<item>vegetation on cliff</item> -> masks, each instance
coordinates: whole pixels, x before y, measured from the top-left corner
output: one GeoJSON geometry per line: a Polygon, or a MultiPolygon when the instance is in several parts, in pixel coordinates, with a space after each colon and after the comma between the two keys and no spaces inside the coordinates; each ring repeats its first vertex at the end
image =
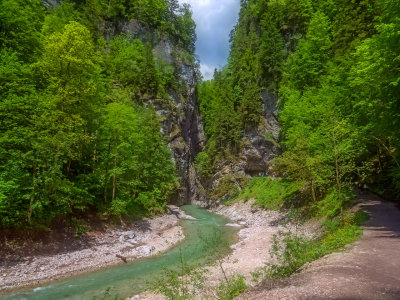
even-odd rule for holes
{"type": "Polygon", "coordinates": [[[125,20],[137,19],[141,25],[167,38],[188,57],[192,57],[194,51],[195,27],[188,5],[180,6],[176,0],[84,1],[63,1],[58,5],[46,9],[40,1],[1,0],[0,8],[0,228],[37,227],[47,226],[54,220],[73,215],[81,216],[89,211],[116,216],[152,214],[164,210],[167,197],[178,186],[172,156],[160,132],[159,118],[152,107],[145,108],[138,100],[145,98],[167,97],[167,90],[180,88],[175,67],[153,57],[152,45],[116,32],[108,42],[103,39],[102,26],[116,27],[125,20]]]}
{"type": "Polygon", "coordinates": [[[372,190],[398,198],[400,194],[399,108],[400,3],[392,0],[329,1],[291,0],[242,0],[239,21],[231,34],[231,50],[228,63],[223,69],[215,71],[213,80],[202,83],[199,87],[200,109],[203,115],[208,142],[205,149],[197,158],[197,167],[205,178],[226,161],[246,147],[242,138],[259,126],[265,114],[262,110],[263,95],[279,96],[278,113],[281,126],[280,143],[282,152],[273,159],[265,175],[270,178],[256,177],[249,181],[246,187],[226,184],[225,178],[219,181],[218,190],[234,189],[230,201],[256,199],[255,203],[267,209],[284,209],[287,213],[286,218],[297,223],[310,218],[317,218],[322,226],[321,236],[312,239],[285,232],[277,237],[271,251],[279,263],[264,269],[270,277],[289,276],[307,261],[316,259],[357,239],[361,233],[359,226],[367,218],[363,212],[347,212],[354,203],[354,187],[364,188],[366,184],[372,190]]]}
{"type": "Polygon", "coordinates": [[[202,171],[212,169],[221,158],[238,152],[241,146],[241,137],[251,129],[259,125],[262,114],[260,92],[279,96],[279,120],[281,124],[281,142],[283,153],[271,162],[272,172],[297,184],[301,200],[293,204],[299,206],[311,206],[335,193],[336,197],[330,197],[340,208],[345,206],[347,190],[353,186],[366,184],[380,192],[399,196],[399,109],[398,100],[400,93],[398,64],[400,39],[399,30],[399,17],[400,7],[398,1],[367,0],[359,1],[312,1],[270,0],[258,1],[248,0],[243,2],[238,23],[231,33],[231,51],[227,66],[220,71],[215,71],[214,79],[201,84],[199,88],[200,109],[204,117],[205,129],[209,140],[204,154],[197,158],[202,171]]]}

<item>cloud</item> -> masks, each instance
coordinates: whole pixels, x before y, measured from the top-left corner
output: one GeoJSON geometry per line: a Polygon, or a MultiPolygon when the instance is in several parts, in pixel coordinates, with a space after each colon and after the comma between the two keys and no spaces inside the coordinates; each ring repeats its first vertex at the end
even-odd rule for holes
{"type": "Polygon", "coordinates": [[[240,0],[179,0],[180,3],[188,3],[191,5],[193,13],[193,18],[197,24],[196,31],[197,35],[196,52],[200,59],[201,64],[203,68],[202,73],[206,80],[209,77],[203,71],[206,72],[211,73],[211,78],[215,68],[219,68],[226,64],[229,53],[229,35],[237,21],[240,8],[240,0]]]}
{"type": "Polygon", "coordinates": [[[215,67],[200,63],[200,70],[203,76],[204,81],[205,80],[209,80],[213,78],[213,74],[214,74],[215,67]]]}

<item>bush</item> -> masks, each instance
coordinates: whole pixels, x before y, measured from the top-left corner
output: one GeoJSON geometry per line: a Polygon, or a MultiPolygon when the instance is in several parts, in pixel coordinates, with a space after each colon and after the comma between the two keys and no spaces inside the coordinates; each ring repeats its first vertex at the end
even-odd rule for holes
{"type": "Polygon", "coordinates": [[[206,152],[201,152],[196,156],[195,161],[195,167],[202,177],[207,178],[211,176],[212,172],[212,165],[211,160],[209,156],[206,152]]]}
{"type": "Polygon", "coordinates": [[[212,199],[222,199],[226,202],[224,203],[229,203],[233,200],[234,201],[237,197],[239,195],[239,191],[241,188],[241,186],[246,184],[247,180],[244,176],[239,174],[234,176],[230,174],[226,176],[219,182],[219,183],[217,187],[212,191],[211,195],[212,199]]]}
{"type": "Polygon", "coordinates": [[[193,299],[198,292],[204,287],[204,283],[206,278],[205,275],[208,271],[208,269],[202,268],[198,265],[199,266],[189,266],[184,259],[181,251],[180,253],[180,265],[178,269],[169,269],[165,266],[162,276],[156,280],[153,284],[152,290],[158,293],[165,295],[167,299],[172,300],[176,300],[193,299]]]}
{"type": "MultiPolygon", "coordinates": [[[[341,209],[340,204],[338,200],[338,194],[336,188],[332,188],[329,192],[324,198],[324,199],[318,202],[317,207],[317,216],[321,217],[325,217],[332,218],[336,216],[340,213],[341,209]]],[[[349,207],[353,203],[355,196],[353,192],[348,188],[342,190],[343,208],[349,207]]]]}
{"type": "Polygon", "coordinates": [[[321,238],[314,240],[288,232],[281,232],[274,236],[273,245],[270,252],[271,256],[276,258],[278,264],[268,264],[265,270],[267,276],[271,278],[278,278],[287,277],[294,273],[303,265],[307,262],[315,260],[325,255],[338,250],[344,246],[355,241],[361,236],[362,232],[360,225],[364,223],[370,217],[363,211],[359,211],[353,214],[347,214],[342,218],[337,217],[336,219],[329,220],[324,223],[324,232],[321,238]]]}
{"type": "Polygon", "coordinates": [[[246,290],[247,286],[243,275],[235,275],[228,279],[227,282],[225,281],[220,284],[217,289],[217,293],[218,299],[223,300],[229,300],[239,295],[246,290]]]}

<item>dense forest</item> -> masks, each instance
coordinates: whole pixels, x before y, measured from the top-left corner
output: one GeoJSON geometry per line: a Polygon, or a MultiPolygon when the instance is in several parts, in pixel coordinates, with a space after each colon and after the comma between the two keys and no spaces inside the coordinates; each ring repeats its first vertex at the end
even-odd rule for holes
{"type": "Polygon", "coordinates": [[[159,118],[151,105],[145,107],[140,99],[151,98],[168,99],[167,90],[180,88],[175,66],[154,58],[152,49],[153,45],[117,32],[109,40],[105,40],[103,27],[115,28],[120,21],[134,19],[155,32],[159,36],[166,36],[181,52],[189,60],[193,61],[194,45],[196,37],[194,24],[189,6],[180,6],[176,0],[101,0],[63,1],[59,4],[44,6],[40,0],[0,0],[0,228],[46,228],[51,222],[91,211],[108,216],[140,216],[164,211],[167,198],[177,187],[178,181],[171,153],[160,131],[159,118]]]}
{"type": "MultiPolygon", "coordinates": [[[[325,1],[297,0],[243,0],[238,23],[231,33],[231,50],[227,66],[214,72],[214,79],[200,84],[198,93],[208,141],[204,152],[200,153],[196,160],[198,169],[206,178],[220,161],[239,152],[243,144],[242,137],[251,129],[261,125],[262,108],[261,91],[279,97],[278,112],[281,129],[280,139],[281,153],[272,162],[269,172],[284,178],[279,195],[289,201],[286,205],[324,207],[324,213],[336,214],[351,200],[353,187],[366,185],[377,193],[395,197],[400,195],[399,137],[400,121],[399,55],[400,43],[400,2],[395,0],[333,0],[325,1]]],[[[260,190],[273,189],[269,181],[265,181],[260,190]]],[[[252,182],[251,186],[256,187],[261,183],[252,182]]]]}
{"type": "MultiPolygon", "coordinates": [[[[114,31],[123,20],[136,20],[158,36],[165,36],[179,49],[181,58],[195,65],[195,25],[188,5],[181,5],[175,0],[97,0],[63,1],[58,5],[43,5],[42,1],[1,0],[0,5],[0,228],[43,227],[58,219],[92,211],[108,216],[146,215],[163,211],[169,195],[177,189],[178,181],[172,156],[160,131],[159,117],[151,105],[143,105],[143,99],[168,99],[169,90],[185,90],[184,85],[179,81],[174,64],[169,64],[154,56],[153,44],[114,31]]],[[[196,170],[206,180],[212,176],[219,161],[240,154],[246,133],[261,125],[263,113],[262,92],[279,98],[278,112],[281,131],[279,140],[265,132],[265,137],[280,147],[280,154],[272,162],[270,172],[284,177],[288,195],[301,194],[296,204],[319,203],[338,211],[351,199],[353,185],[366,185],[378,193],[397,197],[400,193],[399,137],[400,121],[399,56],[400,42],[399,27],[400,3],[394,0],[313,1],[307,0],[242,0],[239,21],[230,35],[231,49],[227,65],[214,73],[213,80],[198,83],[197,93],[207,141],[205,148],[196,158],[196,170]]]]}

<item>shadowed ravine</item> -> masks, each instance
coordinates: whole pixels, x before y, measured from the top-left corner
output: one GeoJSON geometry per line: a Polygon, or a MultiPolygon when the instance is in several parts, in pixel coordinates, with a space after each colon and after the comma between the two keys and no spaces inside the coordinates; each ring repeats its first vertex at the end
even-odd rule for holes
{"type": "Polygon", "coordinates": [[[186,238],[180,245],[175,247],[163,254],[150,258],[134,261],[134,262],[87,274],[78,276],[38,287],[34,289],[24,290],[18,292],[11,295],[3,295],[2,299],[90,299],[103,296],[105,292],[108,288],[110,295],[122,298],[130,296],[149,288],[149,282],[162,275],[163,267],[172,268],[177,267],[182,255],[187,264],[204,264],[215,258],[214,254],[225,255],[230,251],[230,245],[236,241],[238,229],[226,226],[228,219],[208,212],[195,206],[186,206],[182,208],[190,215],[198,220],[182,220],[181,225],[183,226],[186,238]]]}

